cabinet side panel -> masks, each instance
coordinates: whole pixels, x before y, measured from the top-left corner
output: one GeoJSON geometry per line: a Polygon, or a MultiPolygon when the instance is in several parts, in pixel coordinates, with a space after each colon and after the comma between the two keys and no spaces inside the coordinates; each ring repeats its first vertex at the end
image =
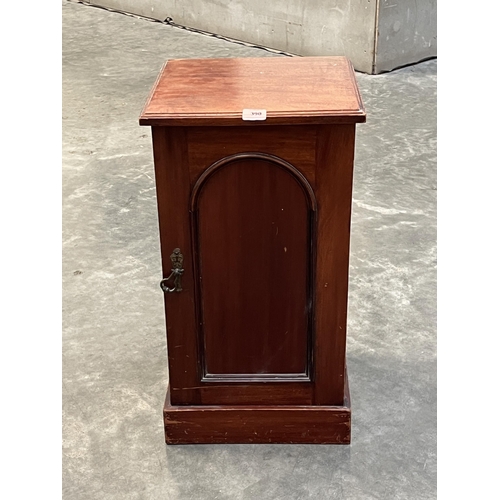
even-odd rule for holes
{"type": "Polygon", "coordinates": [[[315,376],[315,405],[339,405],[343,404],[344,392],[346,335],[350,239],[350,227],[355,131],[355,125],[318,126],[316,158],[316,193],[318,204],[318,226],[316,280],[316,330],[314,356],[315,376]]]}
{"type": "Polygon", "coordinates": [[[172,392],[172,404],[199,404],[199,394],[195,387],[199,386],[199,379],[194,292],[189,212],[190,183],[187,162],[187,148],[184,129],[153,126],[152,131],[153,141],[162,262],[163,278],[168,277],[171,272],[172,264],[170,256],[175,248],[180,248],[183,258],[182,292],[165,293],[165,301],[168,357],[170,386],[176,390],[172,392]]]}

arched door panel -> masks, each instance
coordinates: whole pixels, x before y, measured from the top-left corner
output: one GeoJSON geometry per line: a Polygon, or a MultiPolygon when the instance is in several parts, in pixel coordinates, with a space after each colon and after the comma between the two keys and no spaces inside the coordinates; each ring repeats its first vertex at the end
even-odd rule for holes
{"type": "Polygon", "coordinates": [[[273,156],[256,153],[247,153],[226,158],[209,167],[198,181],[192,193],[191,204],[200,347],[204,380],[246,381],[283,380],[309,380],[311,371],[312,321],[313,302],[312,289],[313,253],[312,247],[316,206],[312,190],[303,176],[291,165],[273,156]]]}

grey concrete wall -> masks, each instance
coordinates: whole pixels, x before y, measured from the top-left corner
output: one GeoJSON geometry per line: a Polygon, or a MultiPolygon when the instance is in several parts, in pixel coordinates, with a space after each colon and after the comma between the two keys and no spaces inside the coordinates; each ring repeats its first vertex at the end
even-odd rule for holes
{"type": "Polygon", "coordinates": [[[168,17],[168,13],[171,1],[169,0],[81,0],[87,3],[119,11],[126,12],[149,18],[163,21],[168,17]]]}
{"type": "Polygon", "coordinates": [[[351,59],[356,70],[368,73],[378,73],[436,55],[436,0],[189,0],[87,0],[90,3],[164,21],[168,16],[177,24],[299,55],[344,55],[351,59]]]}
{"type": "Polygon", "coordinates": [[[397,67],[419,61],[423,59],[437,55],[437,31],[436,0],[380,0],[378,20],[378,32],[375,55],[375,65],[374,72],[378,73],[391,70],[397,67]]]}
{"type": "Polygon", "coordinates": [[[350,58],[357,69],[369,73],[372,68],[374,41],[374,20],[377,0],[192,0],[188,3],[182,0],[168,0],[171,4],[169,16],[177,23],[284,51],[305,56],[320,55],[344,55],[350,58]]]}

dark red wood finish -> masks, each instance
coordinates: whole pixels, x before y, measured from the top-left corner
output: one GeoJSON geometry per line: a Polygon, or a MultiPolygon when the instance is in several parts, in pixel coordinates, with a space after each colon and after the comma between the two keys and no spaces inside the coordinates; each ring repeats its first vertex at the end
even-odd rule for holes
{"type": "Polygon", "coordinates": [[[164,66],[140,117],[140,124],[156,126],[256,126],[300,124],[356,123],[365,121],[365,112],[358,90],[352,65],[345,57],[318,57],[190,59],[168,61],[164,66]],[[241,121],[242,110],[248,108],[267,109],[267,120],[259,122],[241,121]]]}
{"type": "Polygon", "coordinates": [[[168,390],[164,407],[165,436],[167,444],[195,444],[270,443],[349,444],[351,439],[351,405],[346,373],[345,397],[342,405],[332,406],[291,406],[275,404],[271,405],[235,406],[229,402],[222,406],[171,406],[168,390]]]}
{"type": "Polygon", "coordinates": [[[201,322],[200,328],[204,378],[236,380],[252,378],[272,379],[276,377],[309,378],[312,317],[312,278],[311,231],[315,221],[315,199],[307,180],[291,165],[269,155],[247,153],[232,156],[207,169],[193,190],[192,209],[195,223],[192,231],[196,250],[196,274],[199,278],[199,303],[201,322]]]}
{"type": "Polygon", "coordinates": [[[173,249],[178,247],[182,249],[185,264],[182,279],[183,293],[164,294],[165,301],[169,374],[170,385],[181,390],[172,391],[171,404],[194,404],[201,403],[199,392],[195,389],[199,384],[198,352],[197,347],[194,284],[191,249],[190,218],[188,207],[191,190],[187,157],[186,129],[174,128],[152,127],[154,157],[163,277],[165,278],[170,274],[172,265],[169,257],[173,249]]]}
{"type": "Polygon", "coordinates": [[[316,167],[316,193],[319,207],[316,276],[315,286],[316,294],[315,325],[316,339],[314,348],[315,370],[315,392],[314,403],[319,405],[342,404],[344,395],[348,288],[349,270],[349,252],[355,125],[317,126],[316,167]]]}
{"type": "MultiPolygon", "coordinates": [[[[237,128],[207,128],[208,139],[219,137],[206,150],[207,138],[196,129],[154,127],[155,159],[165,277],[170,273],[171,264],[169,258],[173,248],[180,247],[184,255],[183,293],[166,295],[170,378],[179,383],[171,382],[172,404],[218,404],[225,390],[235,391],[236,404],[250,404],[258,399],[247,382],[262,383],[262,379],[287,382],[273,386],[287,405],[287,391],[295,391],[293,384],[313,379],[304,393],[304,405],[309,400],[319,405],[342,404],[344,395],[345,339],[347,312],[350,213],[355,125],[326,125],[309,127],[305,137],[300,127],[290,127],[287,132],[288,144],[270,141],[262,146],[262,129],[244,129],[246,133],[240,135],[237,128]],[[296,247],[302,249],[288,269],[275,265],[274,273],[282,272],[287,282],[285,289],[301,306],[302,311],[293,310],[302,319],[290,322],[294,341],[286,347],[285,357],[274,357],[275,368],[269,366],[269,356],[274,356],[285,336],[281,337],[262,325],[269,320],[271,295],[277,276],[266,273],[255,278],[249,271],[256,264],[252,257],[270,267],[276,240],[265,240],[261,233],[252,241],[247,234],[260,229],[258,221],[273,214],[271,206],[280,200],[276,194],[267,198],[267,204],[255,203],[265,181],[271,184],[271,173],[280,177],[276,187],[287,202],[293,217],[280,221],[288,224],[290,237],[303,239],[296,247]],[[201,194],[212,185],[202,181],[210,170],[198,165],[217,165],[215,149],[227,133],[228,154],[222,158],[231,158],[234,150],[246,152],[256,151],[260,144],[260,154],[292,160],[296,156],[301,160],[292,166],[304,180],[302,185],[278,165],[271,167],[263,160],[245,160],[220,168],[221,177],[212,179],[214,192],[206,191],[206,198],[201,194]],[[204,199],[207,210],[204,229],[205,239],[200,238],[199,228],[190,217],[200,210],[195,204],[204,199]],[[235,298],[240,309],[232,317],[241,324],[223,326],[228,309],[219,302],[235,298]],[[261,321],[260,337],[252,344],[248,342],[254,319],[261,321]],[[309,301],[316,304],[309,317],[311,329],[306,328],[304,309],[309,301]],[[204,323],[203,310],[207,308],[221,316],[209,318],[208,329],[204,323]],[[265,310],[259,318],[251,313],[255,299],[265,310]],[[305,219],[307,211],[317,214],[317,229],[305,219]],[[205,269],[198,269],[195,255],[198,243],[201,262],[205,259],[205,269]],[[308,370],[290,369],[309,358],[308,370]],[[251,353],[260,364],[249,365],[246,356],[251,353]],[[202,394],[201,388],[209,382],[217,385],[202,394]],[[305,277],[314,281],[310,292],[304,282],[305,277]],[[302,149],[305,143],[312,151],[306,156],[302,149]],[[277,340],[273,351],[266,342],[277,340]],[[316,234],[312,241],[304,241],[310,234],[316,234]],[[238,389],[230,387],[236,382],[243,384],[238,389]],[[236,238],[231,238],[231,231],[239,231],[236,238]],[[315,192],[305,194],[308,185],[315,192]],[[167,210],[176,214],[162,216],[167,210]],[[294,287],[297,279],[302,279],[302,283],[294,287]],[[308,342],[313,343],[307,355],[308,342]],[[294,207],[290,193],[297,202],[294,207]]],[[[277,314],[280,303],[286,310],[288,298],[282,297],[272,311],[277,314]]],[[[265,225],[273,225],[272,216],[265,225]]],[[[290,400],[298,400],[296,391],[290,400]]]]}
{"type": "Polygon", "coordinates": [[[303,111],[278,91],[277,72],[266,62],[231,63],[220,79],[232,88],[243,89],[251,63],[275,79],[268,102],[274,118],[264,123],[244,123],[234,115],[236,109],[250,98],[265,100],[260,89],[242,91],[234,96],[215,112],[217,96],[207,96],[202,85],[193,91],[194,101],[187,103],[184,95],[205,70],[216,79],[213,67],[226,67],[226,63],[193,61],[173,65],[161,75],[141,118],[141,123],[152,125],[163,271],[164,278],[171,274],[170,256],[174,248],[180,248],[183,256],[182,292],[165,294],[170,387],[165,408],[166,439],[168,443],[278,442],[347,443],[350,439],[350,408],[345,360],[349,255],[349,241],[355,130],[355,123],[366,119],[351,67],[343,58],[313,58],[309,61],[280,62],[289,78],[298,75],[291,92],[319,92],[306,98],[303,111]],[[189,81],[183,81],[174,68],[184,68],[189,81]],[[322,72],[327,75],[319,85],[322,72]]]}

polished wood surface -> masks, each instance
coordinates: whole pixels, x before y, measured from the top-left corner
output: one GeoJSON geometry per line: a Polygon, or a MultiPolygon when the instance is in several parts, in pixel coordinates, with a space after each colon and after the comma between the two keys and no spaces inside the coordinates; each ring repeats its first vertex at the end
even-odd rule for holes
{"type": "Polygon", "coordinates": [[[291,127],[275,126],[250,128],[246,127],[187,127],[188,159],[192,186],[207,167],[224,157],[243,152],[256,151],[273,155],[293,164],[307,179],[310,185],[315,187],[316,153],[316,126],[296,126],[291,127]]]}
{"type": "Polygon", "coordinates": [[[309,405],[313,404],[313,388],[310,382],[292,382],[281,379],[279,382],[270,382],[262,383],[254,378],[252,381],[245,383],[239,383],[231,385],[223,382],[217,383],[203,383],[199,390],[201,405],[207,405],[309,405]]]}
{"type": "MultiPolygon", "coordinates": [[[[220,170],[220,183],[202,185],[211,168],[236,149],[230,145],[217,156],[213,148],[202,149],[208,143],[196,129],[193,135],[185,127],[153,127],[153,131],[164,277],[170,273],[171,263],[169,257],[174,248],[180,247],[184,255],[183,293],[165,295],[172,404],[214,404],[234,398],[233,404],[259,404],[259,387],[266,390],[262,400],[272,401],[272,393],[283,404],[339,405],[343,401],[347,309],[350,217],[355,125],[307,126],[307,143],[314,153],[306,155],[297,151],[305,142],[294,142],[295,127],[291,127],[287,153],[284,144],[272,146],[272,141],[264,142],[265,156],[278,151],[291,160],[296,153],[301,160],[300,167],[292,166],[304,179],[312,193],[305,196],[301,185],[276,166],[279,181],[272,179],[270,167],[263,167],[261,175],[240,176],[245,169],[227,166],[220,170]],[[305,212],[313,208],[317,213],[317,230],[306,237],[316,250],[306,253],[304,240],[300,245],[302,253],[288,269],[273,254],[273,238],[265,239],[259,221],[267,221],[263,226],[274,226],[271,207],[280,208],[281,196],[288,205],[286,212],[293,216],[280,222],[287,224],[291,239],[304,238],[305,212]],[[291,293],[299,307],[294,304],[290,343],[280,344],[289,328],[282,329],[288,299],[285,293],[291,293]],[[271,308],[271,296],[280,271],[284,284],[281,297],[271,308]],[[201,212],[207,210],[200,239],[199,228],[192,225],[200,209],[192,200],[202,201],[201,212]],[[313,267],[308,279],[312,280],[312,289],[304,296],[304,262],[313,267]],[[276,189],[261,206],[257,201],[265,184],[270,186],[273,181],[276,189]],[[255,315],[259,328],[252,330],[252,303],[259,300],[261,316],[255,315]],[[316,305],[311,311],[312,330],[305,326],[305,303],[316,305]],[[266,266],[266,273],[255,276],[250,272],[256,260],[266,266]],[[284,336],[276,335],[276,330],[265,325],[273,316],[284,336]],[[267,374],[278,375],[279,384],[266,387],[267,374]],[[305,379],[299,366],[306,357],[310,371],[305,379]],[[227,317],[231,302],[236,305],[229,323],[227,317]],[[205,271],[197,262],[198,245],[202,264],[205,257],[205,271]],[[203,318],[204,307],[213,315],[203,318]]],[[[261,129],[249,129],[235,142],[239,151],[254,150],[262,138],[261,129]]],[[[232,128],[219,127],[207,129],[215,144],[223,145],[226,132],[229,145],[235,136],[232,128]]]]}
{"type": "Polygon", "coordinates": [[[194,189],[193,212],[197,221],[193,232],[198,255],[197,269],[201,300],[201,329],[205,377],[230,379],[279,377],[306,378],[310,374],[309,358],[312,325],[311,254],[311,223],[314,219],[315,198],[306,180],[294,167],[266,154],[239,154],[207,170],[200,180],[201,186],[194,189]]]}
{"type": "Polygon", "coordinates": [[[350,123],[363,122],[367,119],[355,80],[355,75],[351,63],[344,57],[322,57],[190,59],[171,60],[166,63],[153,89],[139,120],[142,125],[209,126],[221,125],[228,126],[254,126],[278,124],[350,123]],[[267,115],[266,121],[243,121],[242,116],[243,109],[266,109],[267,115]]]}
{"type": "Polygon", "coordinates": [[[320,208],[317,238],[317,257],[315,287],[316,302],[315,343],[314,351],[315,363],[315,404],[341,404],[343,398],[345,365],[349,270],[350,227],[354,152],[355,125],[317,126],[317,138],[316,157],[317,161],[316,178],[316,194],[320,208]]]}
{"type": "Polygon", "coordinates": [[[228,401],[224,405],[172,406],[170,402],[170,395],[168,390],[163,411],[166,444],[229,444],[238,443],[255,444],[259,443],[318,444],[349,444],[351,440],[351,404],[346,374],[344,399],[341,405],[329,406],[279,405],[279,402],[267,402],[250,406],[246,405],[236,405],[228,401]]]}
{"type": "Polygon", "coordinates": [[[165,293],[165,301],[170,388],[164,410],[167,443],[349,443],[351,416],[346,366],[346,342],[350,224],[356,122],[366,120],[351,66],[344,57],[169,61],[161,74],[140,119],[142,124],[152,125],[163,276],[171,274],[173,249],[180,248],[183,256],[182,292],[165,293]],[[241,119],[242,108],[268,108],[267,121],[246,122],[241,119]]]}
{"type": "Polygon", "coordinates": [[[199,385],[200,373],[198,363],[197,328],[191,248],[190,221],[188,206],[190,191],[189,169],[187,165],[187,144],[185,138],[185,130],[181,128],[171,129],[161,127],[152,129],[158,211],[163,274],[164,279],[170,274],[172,265],[170,255],[175,248],[180,248],[184,257],[184,273],[182,277],[183,293],[164,294],[166,318],[169,377],[171,386],[184,389],[172,393],[172,404],[196,404],[201,402],[199,392],[194,388],[199,385]]]}
{"type": "MultiPolygon", "coordinates": [[[[190,181],[188,129],[181,127],[153,127],[153,139],[163,272],[163,277],[169,276],[171,268],[170,255],[173,249],[179,247],[184,255],[184,274],[182,278],[183,292],[165,294],[168,355],[172,405],[203,404],[220,404],[224,401],[232,400],[233,404],[261,404],[272,403],[273,399],[281,404],[312,404],[314,384],[305,382],[309,377],[284,377],[276,383],[263,380],[261,374],[250,373],[238,380],[228,378],[222,380],[206,378],[203,363],[203,335],[202,322],[197,305],[202,297],[197,296],[195,261],[192,248],[195,242],[190,225],[194,208],[191,204],[197,183],[190,181]]],[[[256,145],[256,138],[248,137],[248,143],[239,142],[243,150],[256,145]]],[[[308,210],[317,209],[309,192],[308,196],[308,210]]],[[[305,330],[301,345],[308,344],[309,331],[305,330]]],[[[207,172],[209,164],[207,155],[205,171],[200,174],[197,181],[207,172]]],[[[294,144],[290,143],[290,151],[294,151],[294,144]]],[[[221,133],[232,129],[220,128],[221,133]]],[[[298,169],[298,175],[305,174],[298,169]]]]}

